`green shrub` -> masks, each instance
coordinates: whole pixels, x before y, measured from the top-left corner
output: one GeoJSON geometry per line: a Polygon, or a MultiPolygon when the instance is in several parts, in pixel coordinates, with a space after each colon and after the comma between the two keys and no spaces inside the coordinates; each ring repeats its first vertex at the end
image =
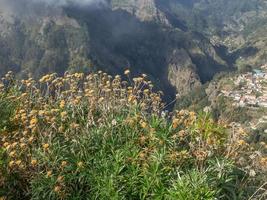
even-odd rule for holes
{"type": "Polygon", "coordinates": [[[71,199],[176,199],[180,200],[199,199],[246,199],[255,192],[257,188],[250,189],[252,184],[261,185],[266,174],[264,170],[265,159],[264,154],[255,158],[253,163],[248,163],[251,155],[250,145],[245,142],[245,135],[238,132],[233,136],[232,131],[228,131],[225,124],[220,124],[214,121],[209,114],[205,113],[198,114],[184,110],[174,112],[171,117],[162,117],[161,110],[164,105],[161,100],[160,93],[154,93],[151,84],[146,80],[145,75],[134,79],[131,85],[124,83],[118,75],[113,79],[106,74],[100,72],[86,76],[82,74],[67,74],[63,77],[58,77],[54,74],[43,77],[38,82],[31,79],[16,83],[12,89],[7,91],[1,102],[6,102],[7,115],[1,134],[1,143],[3,150],[0,156],[1,188],[1,195],[9,199],[71,199]],[[239,163],[239,159],[247,159],[248,166],[262,175],[252,178],[247,175],[247,167],[239,163]]]}

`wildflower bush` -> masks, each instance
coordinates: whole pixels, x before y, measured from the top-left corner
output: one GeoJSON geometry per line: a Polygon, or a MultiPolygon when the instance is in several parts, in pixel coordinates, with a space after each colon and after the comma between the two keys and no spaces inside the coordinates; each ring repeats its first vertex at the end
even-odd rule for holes
{"type": "Polygon", "coordinates": [[[102,72],[86,75],[78,73],[72,74],[66,73],[63,77],[59,77],[55,74],[46,75],[38,81],[32,79],[17,81],[11,72],[4,77],[0,84],[0,134],[1,139],[0,160],[0,196],[4,199],[139,199],[199,200],[204,199],[266,199],[266,174],[267,170],[266,143],[252,144],[247,143],[249,136],[242,129],[219,122],[215,122],[207,112],[198,114],[184,110],[180,111],[175,111],[171,114],[163,114],[164,105],[161,100],[161,93],[153,93],[153,86],[144,73],[141,77],[130,79],[129,71],[125,71],[125,81],[119,76],[112,77],[102,72]]]}

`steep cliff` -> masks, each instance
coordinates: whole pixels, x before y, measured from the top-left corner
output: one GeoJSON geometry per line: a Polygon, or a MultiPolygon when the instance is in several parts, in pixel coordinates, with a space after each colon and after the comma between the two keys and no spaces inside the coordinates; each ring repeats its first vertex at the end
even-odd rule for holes
{"type": "Polygon", "coordinates": [[[142,21],[155,21],[160,22],[163,24],[168,25],[169,23],[165,15],[161,10],[157,8],[157,4],[156,4],[155,0],[131,0],[127,1],[119,0],[113,0],[111,5],[113,10],[122,9],[126,11],[140,19],[142,21]]]}
{"type": "Polygon", "coordinates": [[[196,72],[196,68],[187,52],[183,49],[175,49],[170,54],[167,63],[168,61],[168,79],[172,86],[173,85],[176,89],[177,87],[177,93],[180,95],[186,94],[189,90],[190,91],[195,88],[200,86],[201,84],[198,74],[196,72]]]}
{"type": "Polygon", "coordinates": [[[218,49],[205,35],[192,29],[186,24],[182,24],[179,16],[174,16],[173,11],[161,6],[160,1],[150,0],[132,0],[126,1],[114,0],[104,6],[84,6],[68,5],[57,7],[42,3],[34,4],[22,4],[23,0],[19,12],[12,10],[0,10],[0,75],[10,70],[16,71],[19,76],[24,77],[29,75],[38,76],[50,72],[56,72],[62,75],[66,70],[81,71],[104,70],[112,74],[122,73],[126,68],[130,68],[134,74],[147,73],[156,84],[157,88],[163,90],[170,98],[174,97],[176,92],[181,93],[186,93],[199,85],[211,79],[218,72],[231,69],[229,64],[218,49]]]}

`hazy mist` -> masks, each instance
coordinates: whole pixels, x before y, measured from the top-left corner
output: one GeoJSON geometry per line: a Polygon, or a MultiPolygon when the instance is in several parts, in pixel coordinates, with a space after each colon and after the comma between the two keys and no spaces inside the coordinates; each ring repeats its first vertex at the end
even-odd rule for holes
{"type": "Polygon", "coordinates": [[[106,6],[107,4],[107,0],[0,0],[0,11],[4,17],[9,15],[9,14],[17,16],[34,16],[38,15],[47,14],[52,15],[53,11],[55,13],[59,13],[61,8],[61,7],[68,6],[78,6],[85,7],[83,6],[97,7],[106,6]]]}

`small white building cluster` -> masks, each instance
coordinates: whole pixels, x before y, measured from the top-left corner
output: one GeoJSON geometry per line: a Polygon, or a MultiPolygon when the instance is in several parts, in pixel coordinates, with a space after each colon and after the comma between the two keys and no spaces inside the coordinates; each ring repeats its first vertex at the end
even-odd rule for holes
{"type": "Polygon", "coordinates": [[[267,64],[262,66],[259,70],[254,70],[254,72],[250,72],[248,73],[242,74],[232,79],[236,87],[235,88],[237,89],[231,90],[223,90],[222,89],[221,94],[234,100],[234,105],[240,107],[262,107],[267,108],[267,64]]]}

